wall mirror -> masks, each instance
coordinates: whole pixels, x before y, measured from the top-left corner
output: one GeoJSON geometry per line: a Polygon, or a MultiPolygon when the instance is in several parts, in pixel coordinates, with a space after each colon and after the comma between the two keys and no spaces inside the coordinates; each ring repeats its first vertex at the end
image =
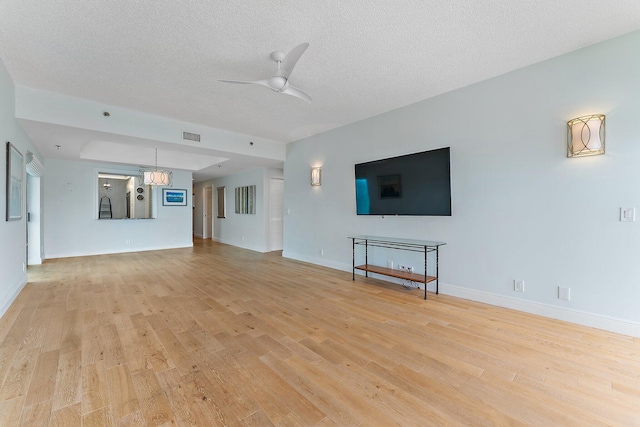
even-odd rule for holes
{"type": "Polygon", "coordinates": [[[121,174],[106,172],[98,172],[98,219],[146,219],[153,218],[153,192],[151,185],[140,185],[140,178],[136,175],[121,174]]]}

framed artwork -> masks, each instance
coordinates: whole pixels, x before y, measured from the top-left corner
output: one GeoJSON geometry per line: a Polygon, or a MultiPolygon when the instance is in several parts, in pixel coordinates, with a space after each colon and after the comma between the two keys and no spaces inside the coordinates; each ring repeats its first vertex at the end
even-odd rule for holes
{"type": "Polygon", "coordinates": [[[163,188],[162,193],[162,206],[187,206],[187,189],[171,189],[163,188]]]}
{"type": "Polygon", "coordinates": [[[22,184],[24,167],[22,155],[13,144],[7,141],[6,156],[6,220],[8,221],[22,219],[22,184]]]}
{"type": "Polygon", "coordinates": [[[256,185],[251,186],[237,187],[235,189],[235,214],[255,214],[256,185]]]}
{"type": "Polygon", "coordinates": [[[217,218],[225,218],[226,216],[226,196],[225,187],[218,187],[216,188],[217,194],[217,218]]]}

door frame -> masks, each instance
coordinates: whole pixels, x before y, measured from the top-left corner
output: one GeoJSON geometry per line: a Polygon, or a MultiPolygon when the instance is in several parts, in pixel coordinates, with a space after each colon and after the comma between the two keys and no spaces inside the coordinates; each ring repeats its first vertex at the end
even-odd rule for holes
{"type": "Polygon", "coordinates": [[[285,216],[284,207],[284,186],[285,184],[284,177],[278,176],[271,176],[269,182],[269,209],[268,222],[269,226],[268,243],[269,251],[276,251],[283,250],[284,242],[284,214],[285,216]],[[271,213],[272,211],[272,204],[274,203],[272,195],[273,187],[273,180],[282,181],[282,190],[283,192],[281,200],[282,200],[282,224],[281,229],[283,234],[280,240],[282,243],[282,247],[274,249],[274,244],[272,236],[273,221],[271,213]]]}
{"type": "Polygon", "coordinates": [[[203,189],[203,206],[202,217],[203,221],[202,226],[203,227],[202,234],[203,239],[211,239],[213,236],[213,186],[204,186],[203,189]],[[207,211],[209,206],[210,212],[207,211]],[[210,227],[207,225],[210,224],[210,227]]]}

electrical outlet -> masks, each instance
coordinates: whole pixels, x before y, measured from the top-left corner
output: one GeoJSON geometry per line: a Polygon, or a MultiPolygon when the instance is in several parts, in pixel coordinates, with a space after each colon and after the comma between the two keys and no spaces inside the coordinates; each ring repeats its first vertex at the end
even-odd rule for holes
{"type": "Polygon", "coordinates": [[[392,269],[394,268],[394,262],[391,260],[387,260],[387,268],[392,269]]]}
{"type": "Polygon", "coordinates": [[[635,222],[635,218],[636,216],[635,211],[635,207],[631,207],[625,208],[621,207],[620,210],[620,221],[625,222],[635,222]]]}
{"type": "Polygon", "coordinates": [[[128,245],[132,242],[131,241],[130,239],[126,239],[125,243],[128,245]]]}
{"type": "Polygon", "coordinates": [[[514,280],[514,291],[519,292],[524,292],[524,281],[522,280],[514,280]]]}
{"type": "Polygon", "coordinates": [[[323,256],[324,254],[324,253],[323,249],[320,249],[319,252],[320,256],[323,256]]]}
{"type": "Polygon", "coordinates": [[[570,301],[570,288],[566,287],[558,287],[558,299],[566,301],[570,301]]]}

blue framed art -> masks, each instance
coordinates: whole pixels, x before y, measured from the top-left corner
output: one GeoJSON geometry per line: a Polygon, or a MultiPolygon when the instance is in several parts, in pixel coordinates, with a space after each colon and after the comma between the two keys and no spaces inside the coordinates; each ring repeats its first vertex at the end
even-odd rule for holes
{"type": "Polygon", "coordinates": [[[187,206],[187,189],[170,189],[164,188],[162,192],[162,206],[187,206]]]}

